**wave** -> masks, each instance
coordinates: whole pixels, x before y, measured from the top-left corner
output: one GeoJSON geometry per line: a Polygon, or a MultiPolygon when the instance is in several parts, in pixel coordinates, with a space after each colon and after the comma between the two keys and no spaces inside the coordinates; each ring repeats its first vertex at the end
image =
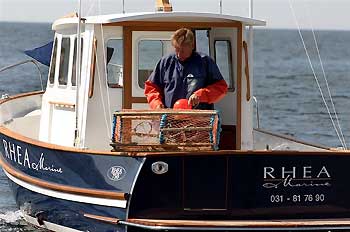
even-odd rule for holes
{"type": "Polygon", "coordinates": [[[21,210],[16,210],[18,211],[7,211],[3,213],[0,213],[0,231],[3,232],[7,231],[10,232],[16,231],[17,232],[47,232],[47,230],[46,229],[42,229],[29,224],[24,220],[23,214],[21,210]]]}
{"type": "Polygon", "coordinates": [[[0,221],[11,224],[16,222],[17,221],[21,219],[23,219],[23,215],[21,211],[19,210],[15,211],[10,211],[0,214],[0,221]]]}

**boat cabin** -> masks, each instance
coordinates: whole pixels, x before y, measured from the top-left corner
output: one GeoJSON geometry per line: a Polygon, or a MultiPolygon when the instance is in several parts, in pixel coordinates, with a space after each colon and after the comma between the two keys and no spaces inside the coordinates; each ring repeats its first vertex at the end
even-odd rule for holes
{"type": "Polygon", "coordinates": [[[109,149],[113,111],[124,109],[149,109],[144,92],[144,83],[152,72],[156,64],[162,56],[174,52],[170,40],[172,34],[178,29],[184,27],[191,29],[195,35],[195,50],[210,55],[217,64],[223,76],[229,87],[227,94],[221,101],[215,104],[215,109],[220,111],[221,121],[221,136],[220,149],[253,149],[253,114],[252,85],[253,77],[251,67],[252,60],[251,49],[252,33],[248,33],[248,28],[265,24],[264,22],[252,19],[219,14],[183,12],[156,12],[154,13],[137,13],[110,15],[101,17],[89,17],[81,21],[81,78],[78,85],[76,67],[77,46],[77,18],[66,18],[57,20],[53,25],[55,35],[47,88],[42,100],[42,113],[40,123],[39,140],[47,142],[67,146],[74,146],[78,139],[81,147],[100,150],[109,149]]]}

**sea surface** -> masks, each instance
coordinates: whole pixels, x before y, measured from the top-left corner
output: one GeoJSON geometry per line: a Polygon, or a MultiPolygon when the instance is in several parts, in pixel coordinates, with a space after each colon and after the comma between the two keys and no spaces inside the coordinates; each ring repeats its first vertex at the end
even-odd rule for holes
{"type": "MultiPolygon", "coordinates": [[[[312,65],[311,69],[301,38],[297,30],[256,30],[254,44],[254,95],[258,101],[260,120],[260,127],[266,129],[298,138],[313,143],[340,148],[341,144],[335,131],[315,80],[315,75],[334,119],[335,117],[323,73],[321,63],[322,63],[339,121],[346,143],[350,143],[350,31],[315,31],[316,46],[312,31],[301,31],[304,41],[312,65]],[[321,62],[317,50],[319,50],[321,62]]],[[[51,41],[53,37],[50,24],[10,23],[0,23],[0,68],[29,59],[22,51],[43,45],[51,41]]],[[[5,71],[0,73],[0,94],[14,94],[33,91],[42,89],[38,72],[32,64],[26,64],[18,68],[5,71]]],[[[39,231],[24,222],[21,217],[21,213],[17,208],[9,189],[7,180],[1,169],[0,174],[0,231],[39,231]]],[[[46,83],[48,68],[41,64],[40,68],[46,83]]]]}

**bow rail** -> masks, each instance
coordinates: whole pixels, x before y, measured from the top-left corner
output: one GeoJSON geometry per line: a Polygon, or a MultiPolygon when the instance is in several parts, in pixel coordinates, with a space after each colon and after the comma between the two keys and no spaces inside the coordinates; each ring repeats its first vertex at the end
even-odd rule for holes
{"type": "Polygon", "coordinates": [[[7,66],[4,67],[0,69],[0,73],[4,71],[8,70],[27,63],[33,63],[36,67],[38,69],[40,81],[41,87],[42,92],[44,90],[43,85],[43,80],[41,71],[39,67],[39,65],[37,61],[33,59],[27,59],[29,60],[22,61],[15,64],[14,64],[7,66]]]}

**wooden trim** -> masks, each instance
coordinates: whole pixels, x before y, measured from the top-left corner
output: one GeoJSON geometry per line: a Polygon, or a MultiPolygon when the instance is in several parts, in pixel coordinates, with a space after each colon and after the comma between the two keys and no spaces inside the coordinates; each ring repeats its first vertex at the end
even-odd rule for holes
{"type": "Polygon", "coordinates": [[[148,103],[147,100],[147,98],[145,97],[132,97],[132,103],[148,103]]]}
{"type": "Polygon", "coordinates": [[[12,96],[7,97],[9,98],[0,99],[0,105],[6,102],[16,99],[20,98],[25,97],[36,95],[39,95],[44,93],[44,91],[43,91],[39,90],[41,91],[36,91],[25,93],[19,94],[12,96]]]}
{"type": "Polygon", "coordinates": [[[91,214],[83,213],[84,217],[91,219],[98,220],[96,221],[101,221],[107,223],[113,224],[115,225],[119,223],[120,219],[116,218],[102,216],[91,214]]]}
{"type": "Polygon", "coordinates": [[[204,221],[198,220],[177,220],[143,219],[128,219],[127,222],[132,223],[136,225],[140,225],[158,227],[198,227],[217,228],[221,227],[244,228],[284,228],[307,227],[312,227],[316,226],[320,228],[330,226],[350,226],[350,218],[344,218],[340,219],[312,219],[278,220],[238,220],[222,221],[218,220],[212,221],[208,220],[204,221]]]}
{"type": "Polygon", "coordinates": [[[124,89],[123,106],[124,109],[131,109],[132,107],[132,31],[130,27],[125,27],[124,25],[123,30],[123,50],[124,58],[123,65],[124,63],[123,72],[123,85],[124,89]]]}
{"type": "Polygon", "coordinates": [[[159,31],[159,28],[168,28],[168,30],[171,28],[178,29],[183,27],[190,28],[199,28],[220,27],[235,27],[239,28],[242,24],[242,23],[238,21],[224,22],[200,22],[202,21],[196,22],[169,22],[149,21],[121,21],[123,22],[106,23],[102,25],[107,26],[114,26],[133,27],[132,31],[133,30],[137,30],[141,29],[141,31],[158,29],[156,30],[159,31]]]}
{"type": "Polygon", "coordinates": [[[242,89],[242,85],[241,81],[242,75],[242,47],[243,27],[241,23],[237,31],[237,82],[237,115],[236,136],[236,149],[239,150],[241,149],[241,141],[242,123],[242,119],[241,115],[242,113],[242,103],[241,99],[242,89]]]}
{"type": "Polygon", "coordinates": [[[120,193],[112,191],[96,190],[84,188],[75,187],[59,184],[51,183],[53,182],[44,181],[40,179],[32,177],[24,173],[20,172],[16,170],[12,167],[2,158],[0,158],[0,164],[4,170],[13,176],[23,181],[43,188],[61,192],[82,195],[91,197],[106,198],[111,199],[126,200],[127,198],[127,194],[125,193],[120,193]]]}
{"type": "Polygon", "coordinates": [[[95,75],[96,63],[97,45],[97,40],[95,37],[93,43],[92,60],[90,68],[90,75],[89,88],[88,97],[91,98],[93,97],[94,89],[94,83],[95,75]]]}
{"type": "Polygon", "coordinates": [[[249,67],[248,50],[248,46],[246,41],[243,41],[243,45],[245,56],[245,73],[247,85],[246,100],[249,101],[251,97],[250,90],[251,90],[250,87],[250,80],[249,67]]]}
{"type": "Polygon", "coordinates": [[[111,88],[122,88],[124,87],[118,84],[112,84],[108,83],[108,87],[111,88]]]}
{"type": "Polygon", "coordinates": [[[48,103],[56,106],[63,107],[71,108],[75,108],[75,104],[63,102],[49,101],[48,103]]]}

